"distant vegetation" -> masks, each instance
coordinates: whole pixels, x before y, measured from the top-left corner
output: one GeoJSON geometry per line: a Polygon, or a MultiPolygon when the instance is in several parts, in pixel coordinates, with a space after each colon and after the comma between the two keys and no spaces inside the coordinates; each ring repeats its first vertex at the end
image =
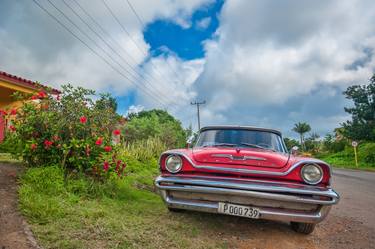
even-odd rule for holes
{"type": "Polygon", "coordinates": [[[145,140],[151,138],[157,138],[160,142],[164,143],[166,147],[171,148],[181,147],[185,146],[186,141],[189,131],[182,128],[181,122],[176,119],[171,115],[167,112],[163,110],[154,110],[156,109],[148,111],[142,111],[138,113],[129,115],[128,121],[124,127],[123,126],[124,139],[126,142],[131,143],[141,140],[145,140]]]}
{"type": "Polygon", "coordinates": [[[309,124],[302,122],[295,124],[292,130],[299,134],[300,141],[289,138],[284,139],[288,148],[295,146],[299,146],[302,150],[302,154],[315,156],[322,159],[335,166],[355,168],[354,151],[351,144],[353,140],[359,143],[358,150],[359,167],[371,169],[375,169],[375,74],[370,79],[368,85],[354,85],[349,87],[343,93],[346,98],[353,101],[353,107],[345,107],[345,111],[352,115],[351,119],[342,124],[331,133],[327,134],[324,138],[320,138],[316,133],[310,133],[306,139],[304,135],[312,129],[309,124]]]}

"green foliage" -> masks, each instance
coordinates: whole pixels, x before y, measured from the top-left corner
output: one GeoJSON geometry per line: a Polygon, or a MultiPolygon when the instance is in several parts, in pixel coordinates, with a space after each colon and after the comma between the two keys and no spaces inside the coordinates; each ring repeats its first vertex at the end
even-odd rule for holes
{"type": "Polygon", "coordinates": [[[309,137],[305,139],[304,143],[305,149],[305,150],[315,154],[316,153],[320,150],[320,148],[321,142],[319,140],[320,136],[316,133],[312,132],[309,137]]]}
{"type": "Polygon", "coordinates": [[[158,138],[156,137],[152,137],[145,140],[137,140],[131,143],[127,143],[124,147],[120,154],[126,156],[131,157],[135,159],[143,162],[147,162],[151,160],[159,157],[161,153],[167,150],[167,146],[158,138]]]}
{"type": "MultiPolygon", "coordinates": [[[[352,168],[356,168],[355,163],[354,150],[351,145],[347,145],[344,150],[334,153],[330,152],[321,154],[318,157],[334,166],[352,168]]],[[[375,169],[375,143],[363,143],[358,145],[358,160],[360,169],[361,168],[375,169]]]]}
{"type": "Polygon", "coordinates": [[[300,143],[296,140],[291,138],[284,137],[284,142],[288,150],[289,150],[293,147],[296,146],[300,147],[300,143]]]}
{"type": "Polygon", "coordinates": [[[99,100],[93,101],[91,97],[95,92],[81,87],[75,88],[70,85],[62,86],[62,95],[55,97],[42,92],[25,99],[21,108],[9,112],[8,118],[12,123],[7,134],[5,144],[12,153],[22,158],[29,166],[60,165],[65,168],[83,173],[89,173],[99,176],[110,176],[113,172],[120,175],[126,163],[116,160],[116,153],[121,145],[112,145],[113,133],[119,121],[119,116],[115,113],[113,108],[105,108],[112,103],[110,95],[102,95],[99,100]]]}
{"type": "Polygon", "coordinates": [[[311,129],[310,125],[308,123],[302,122],[303,123],[300,122],[296,123],[292,130],[300,135],[300,143],[302,147],[302,149],[305,149],[304,138],[304,134],[310,131],[311,129]]]}
{"type": "Polygon", "coordinates": [[[328,152],[331,152],[336,153],[344,150],[345,148],[348,144],[346,140],[342,139],[341,140],[337,140],[332,134],[328,134],[324,137],[323,144],[323,149],[328,152]]]}
{"type": "Polygon", "coordinates": [[[98,109],[103,110],[111,109],[114,112],[116,112],[118,105],[116,99],[111,96],[110,94],[106,93],[102,94],[100,94],[100,99],[96,101],[96,105],[98,109]]]}
{"type": "Polygon", "coordinates": [[[369,164],[373,167],[375,167],[375,143],[366,143],[361,146],[360,147],[360,151],[359,151],[361,159],[362,157],[363,159],[363,161],[368,164],[369,164]]]}
{"type": "Polygon", "coordinates": [[[146,140],[149,138],[158,137],[168,148],[183,147],[185,144],[186,138],[186,134],[185,130],[181,127],[181,122],[177,120],[167,112],[162,110],[152,110],[148,111],[143,111],[136,114],[131,114],[127,123],[124,129],[125,141],[131,143],[138,140],[146,140]]]}
{"type": "MultiPolygon", "coordinates": [[[[20,203],[20,210],[27,219],[37,240],[43,248],[158,248],[221,248],[221,242],[209,236],[211,226],[221,233],[226,231],[229,220],[224,222],[213,215],[195,213],[191,214],[182,213],[178,215],[168,212],[160,197],[153,192],[153,180],[158,172],[156,160],[145,163],[130,159],[126,171],[127,177],[121,178],[110,178],[106,181],[100,182],[78,175],[71,174],[68,181],[64,182],[64,172],[57,166],[29,168],[22,177],[19,191],[20,203]]],[[[232,219],[227,216],[222,219],[232,219]]],[[[246,226],[245,221],[242,227],[246,226]]]]}
{"type": "Polygon", "coordinates": [[[354,102],[354,107],[349,108],[345,108],[345,111],[352,115],[352,120],[347,121],[342,124],[344,129],[344,135],[349,138],[356,140],[375,141],[375,73],[370,80],[370,83],[367,85],[355,85],[348,87],[344,94],[346,98],[354,102]]]}

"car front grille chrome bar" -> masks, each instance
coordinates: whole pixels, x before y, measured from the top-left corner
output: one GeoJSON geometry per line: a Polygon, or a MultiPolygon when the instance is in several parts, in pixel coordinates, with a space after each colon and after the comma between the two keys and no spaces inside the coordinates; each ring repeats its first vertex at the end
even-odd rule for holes
{"type": "Polygon", "coordinates": [[[267,183],[263,184],[255,183],[250,183],[242,184],[234,182],[224,181],[218,181],[186,178],[174,177],[158,177],[155,182],[156,188],[163,190],[170,190],[190,192],[196,192],[218,194],[223,194],[245,196],[274,200],[295,202],[304,203],[326,205],[331,205],[336,204],[339,200],[339,195],[331,189],[319,190],[319,188],[302,188],[282,186],[282,184],[274,185],[267,183]]]}

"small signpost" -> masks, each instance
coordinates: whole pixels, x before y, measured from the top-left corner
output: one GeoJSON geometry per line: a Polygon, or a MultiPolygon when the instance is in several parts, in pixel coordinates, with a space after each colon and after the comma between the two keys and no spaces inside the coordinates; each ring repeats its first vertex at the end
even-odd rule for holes
{"type": "Polygon", "coordinates": [[[352,141],[352,145],[354,149],[355,161],[356,167],[358,167],[358,161],[357,150],[358,142],[354,141],[352,141]]]}

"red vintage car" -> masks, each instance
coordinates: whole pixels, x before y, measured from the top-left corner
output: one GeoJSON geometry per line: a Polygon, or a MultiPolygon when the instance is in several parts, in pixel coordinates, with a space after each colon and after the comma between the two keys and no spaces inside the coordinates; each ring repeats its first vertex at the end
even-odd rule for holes
{"type": "Polygon", "coordinates": [[[209,126],[201,129],[193,148],[170,150],[161,154],[160,163],[161,174],[155,181],[156,188],[170,211],[175,211],[182,209],[246,217],[253,219],[264,219],[290,222],[293,229],[298,232],[308,234],[314,231],[315,225],[325,219],[331,207],[339,202],[339,196],[331,187],[331,178],[332,170],[328,164],[320,160],[296,156],[288,152],[279,131],[271,129],[240,126],[209,126]]]}

